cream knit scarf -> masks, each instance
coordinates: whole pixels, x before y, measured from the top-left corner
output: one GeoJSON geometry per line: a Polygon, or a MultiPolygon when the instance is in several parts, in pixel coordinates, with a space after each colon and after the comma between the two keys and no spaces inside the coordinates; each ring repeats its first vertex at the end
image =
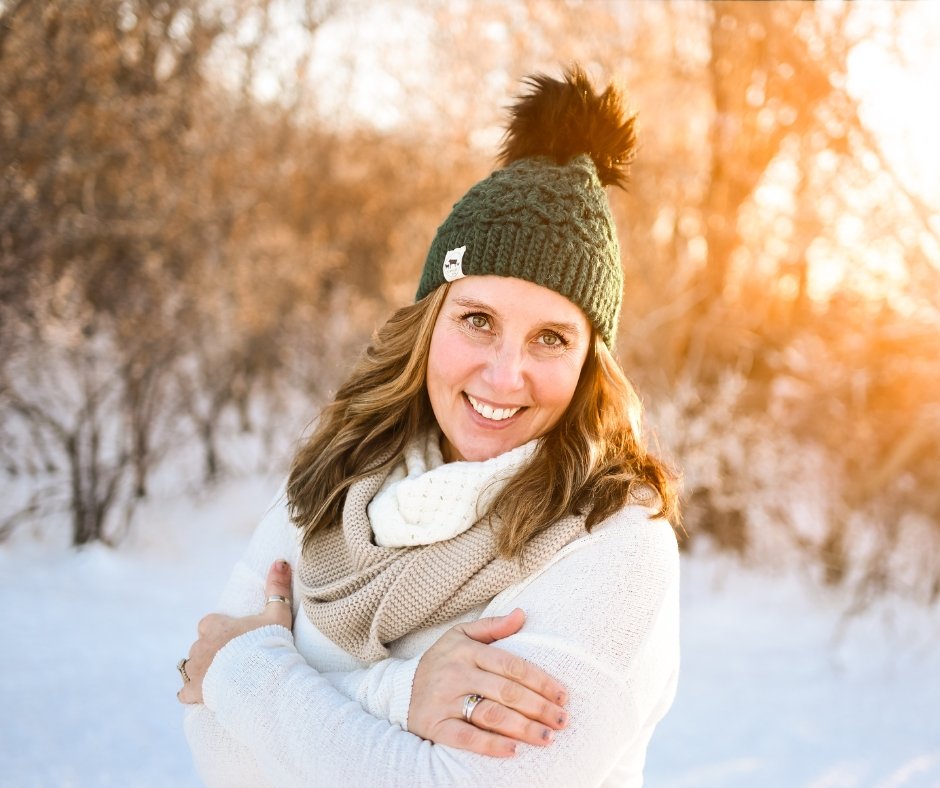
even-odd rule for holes
{"type": "Polygon", "coordinates": [[[318,530],[301,560],[298,574],[303,590],[303,607],[311,623],[340,647],[362,661],[373,662],[388,657],[387,644],[412,631],[444,622],[490,599],[545,564],[559,549],[585,532],[583,516],[565,517],[529,540],[520,559],[503,559],[496,552],[496,522],[491,525],[485,513],[495,496],[532,455],[536,440],[485,462],[459,462],[444,464],[439,449],[439,432],[435,429],[413,441],[406,449],[402,462],[390,472],[373,474],[352,485],[347,494],[341,526],[318,530]]]}

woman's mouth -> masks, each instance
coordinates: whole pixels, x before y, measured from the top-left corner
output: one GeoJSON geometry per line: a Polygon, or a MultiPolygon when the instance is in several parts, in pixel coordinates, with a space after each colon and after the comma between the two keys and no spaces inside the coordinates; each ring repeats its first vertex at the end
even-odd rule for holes
{"type": "Polygon", "coordinates": [[[499,408],[495,408],[488,404],[484,403],[470,395],[465,393],[466,398],[475,412],[484,418],[496,422],[503,421],[510,418],[522,409],[522,406],[499,408]]]}

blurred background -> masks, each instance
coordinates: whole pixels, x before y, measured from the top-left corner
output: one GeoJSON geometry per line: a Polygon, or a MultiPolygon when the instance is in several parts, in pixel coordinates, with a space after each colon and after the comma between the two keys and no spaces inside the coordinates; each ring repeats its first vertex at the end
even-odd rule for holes
{"type": "Polygon", "coordinates": [[[492,170],[508,102],[524,75],[581,61],[598,82],[620,77],[640,115],[640,149],[628,193],[611,193],[622,242],[627,285],[619,345],[622,363],[640,390],[663,448],[685,472],[687,546],[703,535],[745,556],[780,540],[805,552],[830,582],[901,591],[932,603],[940,594],[940,121],[929,80],[940,72],[934,37],[940,30],[940,11],[932,3],[300,2],[80,2],[20,2],[0,2],[0,469],[12,492],[4,497],[0,535],[41,520],[68,530],[72,542],[119,541],[156,473],[185,445],[200,452],[199,483],[212,484],[243,461],[222,449],[231,433],[256,433],[271,450],[260,461],[285,466],[289,448],[370,334],[392,308],[410,301],[434,229],[468,186],[492,170]]]}
{"type": "MultiPolygon", "coordinates": [[[[839,614],[851,617],[893,598],[936,615],[940,584],[940,116],[936,99],[940,5],[932,2],[603,2],[599,0],[165,0],[0,0],[0,550],[9,569],[37,543],[121,550],[158,542],[156,511],[172,496],[231,495],[232,482],[282,476],[294,446],[376,326],[396,307],[410,301],[434,230],[466,188],[493,170],[507,107],[525,75],[580,62],[599,85],[617,77],[639,114],[639,151],[628,190],[610,194],[622,246],[626,285],[618,352],[644,400],[651,436],[684,473],[684,550],[721,555],[722,567],[794,567],[816,594],[837,594],[839,614]]],[[[940,782],[940,742],[931,774],[940,782]]]]}

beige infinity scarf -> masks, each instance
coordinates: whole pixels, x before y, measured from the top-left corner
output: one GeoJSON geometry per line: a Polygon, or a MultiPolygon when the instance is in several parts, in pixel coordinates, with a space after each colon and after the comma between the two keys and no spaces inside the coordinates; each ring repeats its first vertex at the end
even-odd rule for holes
{"type": "MultiPolygon", "coordinates": [[[[348,653],[370,663],[388,657],[387,644],[417,629],[439,624],[493,598],[496,594],[540,568],[563,546],[585,533],[583,516],[564,517],[529,541],[520,559],[504,559],[497,555],[495,532],[498,524],[485,517],[470,520],[469,526],[442,526],[441,531],[448,534],[462,527],[466,528],[455,535],[432,543],[398,547],[383,547],[376,544],[368,507],[381,489],[388,499],[387,472],[371,475],[354,484],[347,493],[341,526],[318,530],[302,557],[298,575],[303,588],[303,609],[313,625],[348,653]]],[[[466,505],[473,505],[476,518],[476,500],[468,503],[454,466],[462,466],[467,480],[487,490],[484,500],[491,501],[493,485],[503,486],[509,478],[506,462],[489,463],[456,463],[429,469],[427,482],[443,499],[457,504],[446,517],[467,521],[466,505]],[[481,475],[489,480],[480,485],[481,475]]],[[[531,455],[519,447],[515,471],[531,455]]],[[[373,515],[381,516],[382,507],[372,507],[373,515]]],[[[392,469],[391,475],[406,476],[400,469],[392,469]]]]}

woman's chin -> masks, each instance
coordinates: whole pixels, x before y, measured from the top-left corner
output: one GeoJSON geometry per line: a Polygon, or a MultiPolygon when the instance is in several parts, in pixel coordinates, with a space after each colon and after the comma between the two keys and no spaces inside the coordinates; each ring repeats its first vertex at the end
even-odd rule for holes
{"type": "Polygon", "coordinates": [[[506,435],[497,440],[490,439],[460,441],[456,444],[445,443],[443,454],[447,462],[457,461],[480,462],[492,459],[519,446],[526,441],[514,442],[511,436],[506,435]]]}

